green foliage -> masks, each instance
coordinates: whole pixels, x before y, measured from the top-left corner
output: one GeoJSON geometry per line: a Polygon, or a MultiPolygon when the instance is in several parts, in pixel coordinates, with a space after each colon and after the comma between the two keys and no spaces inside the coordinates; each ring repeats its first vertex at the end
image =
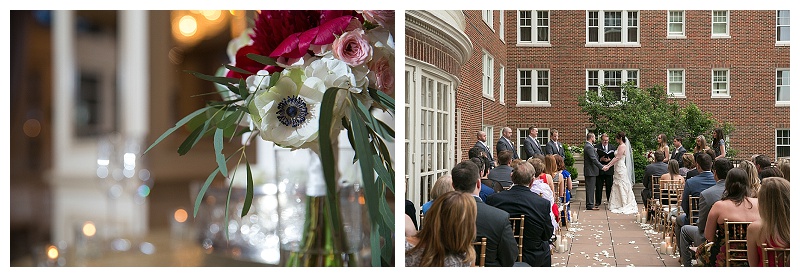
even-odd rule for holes
{"type": "MultiPolygon", "coordinates": [[[[656,136],[662,133],[666,135],[671,149],[671,140],[678,135],[684,137],[683,144],[686,149],[690,151],[694,146],[694,138],[699,134],[705,135],[710,146],[710,136],[714,128],[720,127],[729,135],[735,128],[729,123],[721,124],[714,119],[712,114],[704,112],[692,103],[683,108],[675,102],[669,100],[663,86],[657,85],[647,88],[637,88],[631,81],[623,85],[623,94],[627,96],[627,101],[620,101],[612,91],[602,88],[602,95],[595,91],[588,91],[583,95],[578,95],[578,101],[582,111],[588,115],[590,121],[596,129],[595,133],[608,133],[611,139],[615,138],[617,132],[624,131],[630,141],[634,161],[636,182],[641,182],[647,162],[645,155],[648,151],[657,148],[656,136]]],[[[735,154],[735,150],[727,147],[728,156],[735,154]]]]}
{"type": "Polygon", "coordinates": [[[568,144],[563,144],[565,156],[564,161],[566,167],[568,167],[574,165],[575,161],[571,148],[568,144]]]}

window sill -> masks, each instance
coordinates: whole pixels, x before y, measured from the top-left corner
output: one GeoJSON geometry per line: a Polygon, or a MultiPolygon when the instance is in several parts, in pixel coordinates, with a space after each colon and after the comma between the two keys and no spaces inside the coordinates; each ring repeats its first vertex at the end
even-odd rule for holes
{"type": "Polygon", "coordinates": [[[714,99],[729,99],[732,97],[729,95],[712,95],[711,98],[714,99]]]}
{"type": "Polygon", "coordinates": [[[790,103],[788,102],[776,102],[775,105],[775,107],[790,107],[790,103]]]}
{"type": "Polygon", "coordinates": [[[492,96],[486,95],[481,95],[484,96],[482,97],[491,101],[495,101],[495,100],[492,96]]]}
{"type": "Polygon", "coordinates": [[[528,102],[520,102],[518,101],[516,105],[516,107],[550,107],[552,106],[551,103],[547,102],[538,103],[528,102]]]}
{"type": "Polygon", "coordinates": [[[552,47],[552,45],[548,42],[533,42],[535,43],[527,42],[517,42],[516,46],[519,47],[552,47]]]}
{"type": "Polygon", "coordinates": [[[676,95],[678,94],[674,95],[668,95],[667,98],[676,99],[685,99],[687,98],[685,94],[676,95]]]}
{"type": "Polygon", "coordinates": [[[714,39],[728,39],[732,37],[729,35],[713,35],[712,33],[711,38],[714,39]]]}
{"type": "Polygon", "coordinates": [[[684,35],[669,35],[668,34],[667,39],[685,39],[688,38],[684,35]]]}
{"type": "Polygon", "coordinates": [[[786,41],[777,41],[775,44],[775,46],[790,46],[790,42],[786,41]]]}
{"type": "Polygon", "coordinates": [[[586,42],[585,47],[641,47],[641,43],[597,43],[591,42],[593,43],[587,43],[586,42]]]}

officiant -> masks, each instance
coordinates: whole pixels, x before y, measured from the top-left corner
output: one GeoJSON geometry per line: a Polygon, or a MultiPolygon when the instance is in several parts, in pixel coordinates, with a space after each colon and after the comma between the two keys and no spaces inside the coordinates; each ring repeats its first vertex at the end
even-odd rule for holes
{"type": "MultiPolygon", "coordinates": [[[[602,203],[603,197],[603,188],[605,188],[606,202],[607,203],[610,197],[613,180],[613,165],[608,171],[600,171],[597,180],[595,195],[595,202],[597,207],[602,203]]],[[[604,165],[608,164],[615,156],[616,146],[609,142],[609,137],[607,133],[603,133],[599,142],[595,147],[597,152],[600,163],[604,165]]]]}

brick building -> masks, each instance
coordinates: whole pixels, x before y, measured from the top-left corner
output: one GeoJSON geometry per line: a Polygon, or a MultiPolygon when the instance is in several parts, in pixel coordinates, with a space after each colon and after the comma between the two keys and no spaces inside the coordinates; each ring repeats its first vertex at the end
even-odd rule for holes
{"type": "Polygon", "coordinates": [[[417,203],[427,202],[427,192],[437,177],[446,172],[475,144],[477,130],[489,132],[488,144],[493,146],[503,127],[508,126],[514,130],[518,149],[530,126],[538,127],[540,143],[548,141],[551,129],[559,129],[561,143],[580,146],[591,123],[577,105],[577,96],[602,84],[611,89],[627,81],[634,81],[641,87],[664,86],[671,95],[668,99],[684,106],[693,103],[720,122],[731,122],[737,129],[725,140],[739,152],[737,158],[748,158],[753,154],[765,154],[774,159],[789,156],[789,12],[770,10],[644,10],[626,10],[476,11],[408,11],[406,31],[406,124],[406,166],[408,190],[406,197],[417,203]],[[424,104],[417,99],[438,95],[412,77],[427,72],[438,72],[445,75],[450,85],[445,92],[452,106],[433,106],[424,104]],[[459,48],[441,44],[454,39],[442,39],[436,35],[451,34],[459,40],[467,39],[459,48]],[[436,25],[440,15],[453,24],[436,25]]]}

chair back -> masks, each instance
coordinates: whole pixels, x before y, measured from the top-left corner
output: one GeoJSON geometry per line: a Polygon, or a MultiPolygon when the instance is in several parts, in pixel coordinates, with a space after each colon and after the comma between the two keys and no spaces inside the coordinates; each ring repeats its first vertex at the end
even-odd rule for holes
{"type": "Polygon", "coordinates": [[[472,244],[475,249],[476,255],[476,260],[475,265],[479,267],[485,267],[486,249],[487,242],[487,238],[485,237],[477,237],[477,240],[474,242],[472,244]]]}
{"type": "Polygon", "coordinates": [[[699,217],[699,207],[700,197],[698,196],[689,196],[689,206],[690,210],[687,214],[690,220],[691,225],[695,226],[697,225],[697,221],[699,217]]]}
{"type": "Polygon", "coordinates": [[[747,228],[751,222],[738,222],[730,221],[726,218],[724,220],[725,244],[725,261],[727,267],[734,266],[748,266],[747,253],[747,228]]]}
{"type": "Polygon", "coordinates": [[[525,215],[520,215],[516,217],[513,216],[509,218],[514,236],[517,241],[518,247],[518,261],[523,263],[523,247],[524,229],[524,225],[525,215]]]}
{"type": "Polygon", "coordinates": [[[418,230],[421,230],[423,225],[424,219],[424,214],[421,208],[419,212],[419,217],[418,230]]]}
{"type": "Polygon", "coordinates": [[[768,247],[766,243],[762,243],[762,251],[763,267],[789,267],[789,248],[768,247]]]}

